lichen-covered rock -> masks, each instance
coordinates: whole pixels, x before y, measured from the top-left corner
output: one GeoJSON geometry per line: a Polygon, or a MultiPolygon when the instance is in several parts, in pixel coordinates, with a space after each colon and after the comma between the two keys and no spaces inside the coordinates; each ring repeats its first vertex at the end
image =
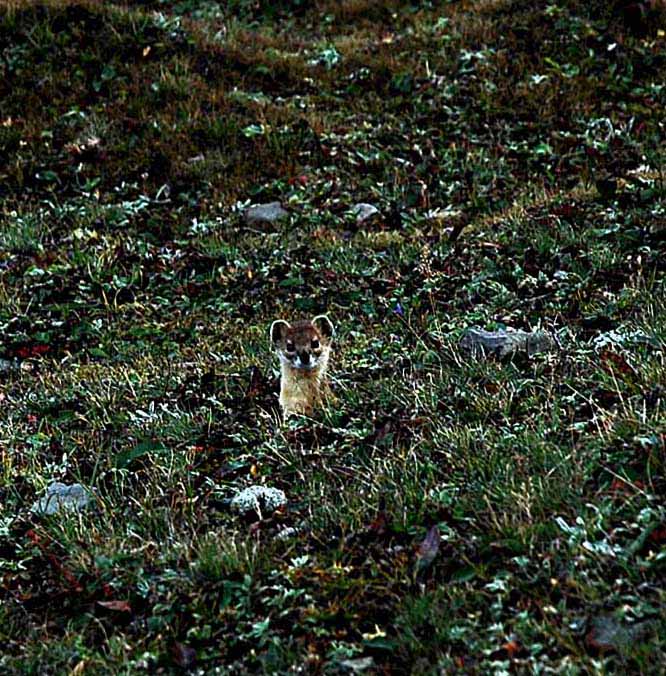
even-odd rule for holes
{"type": "Polygon", "coordinates": [[[357,203],[352,208],[352,212],[356,219],[357,226],[367,221],[376,216],[380,213],[378,208],[371,204],[367,203],[357,203]]]}
{"type": "Polygon", "coordinates": [[[58,482],[54,482],[48,486],[44,496],[43,496],[32,505],[31,510],[34,513],[50,515],[63,511],[80,511],[86,507],[94,500],[94,493],[89,489],[78,483],[69,485],[58,482]]]}
{"type": "Polygon", "coordinates": [[[476,328],[469,328],[465,332],[460,342],[460,347],[471,352],[474,356],[485,355],[493,355],[503,358],[518,352],[524,352],[531,356],[538,353],[554,349],[555,342],[550,334],[545,331],[526,332],[521,330],[501,330],[491,332],[476,328]]]}
{"type": "Polygon", "coordinates": [[[641,345],[658,348],[659,344],[656,338],[638,330],[632,330],[623,327],[600,334],[593,339],[594,348],[601,349],[610,346],[629,347],[641,345]]]}
{"type": "Polygon", "coordinates": [[[254,511],[261,515],[263,512],[271,513],[286,503],[287,499],[285,494],[282,490],[270,487],[257,485],[253,485],[238,492],[231,500],[231,507],[242,515],[254,511]]]}
{"type": "Polygon", "coordinates": [[[243,215],[247,225],[268,224],[274,224],[288,217],[290,212],[287,212],[278,201],[250,206],[244,210],[243,215]]]}

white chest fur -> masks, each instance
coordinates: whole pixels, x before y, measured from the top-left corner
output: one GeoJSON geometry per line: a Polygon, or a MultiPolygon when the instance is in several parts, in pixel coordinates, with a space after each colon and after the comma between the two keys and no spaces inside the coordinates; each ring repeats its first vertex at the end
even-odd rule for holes
{"type": "Polygon", "coordinates": [[[292,413],[301,413],[308,414],[321,405],[323,400],[326,386],[325,378],[328,361],[328,354],[325,359],[321,359],[317,367],[311,370],[297,369],[284,362],[281,363],[281,378],[280,401],[285,417],[292,413]]]}

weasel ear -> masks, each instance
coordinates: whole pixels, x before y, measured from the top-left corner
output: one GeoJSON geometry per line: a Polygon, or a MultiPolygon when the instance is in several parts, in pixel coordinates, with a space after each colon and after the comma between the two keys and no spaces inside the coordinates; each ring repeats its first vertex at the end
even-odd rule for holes
{"type": "Polygon", "coordinates": [[[277,343],[284,339],[286,333],[290,326],[286,321],[282,320],[276,320],[271,324],[270,333],[270,338],[273,343],[277,343]]]}
{"type": "Polygon", "coordinates": [[[322,336],[324,336],[327,338],[331,338],[334,334],[334,329],[332,323],[326,315],[320,315],[312,319],[312,323],[322,336]]]}

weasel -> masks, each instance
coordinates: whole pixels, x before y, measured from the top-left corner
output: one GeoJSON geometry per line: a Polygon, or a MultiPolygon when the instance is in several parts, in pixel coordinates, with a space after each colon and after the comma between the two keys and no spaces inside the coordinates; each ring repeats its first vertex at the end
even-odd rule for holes
{"type": "Polygon", "coordinates": [[[285,418],[294,413],[309,414],[323,403],[327,391],[326,374],[334,331],[333,326],[327,316],[320,315],[310,320],[301,320],[290,324],[283,320],[275,320],[270,327],[270,339],[280,361],[281,374],[280,403],[285,418]]]}

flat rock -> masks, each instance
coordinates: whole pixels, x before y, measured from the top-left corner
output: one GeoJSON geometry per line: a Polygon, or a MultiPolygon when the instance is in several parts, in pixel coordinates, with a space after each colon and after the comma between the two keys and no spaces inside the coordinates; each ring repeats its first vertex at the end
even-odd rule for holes
{"type": "Polygon", "coordinates": [[[247,225],[268,224],[274,224],[288,217],[290,212],[287,212],[278,201],[255,205],[250,206],[243,211],[243,216],[247,225]]]}
{"type": "Polygon", "coordinates": [[[263,512],[271,513],[288,502],[285,494],[282,490],[270,487],[255,485],[246,488],[238,492],[231,500],[231,507],[242,515],[254,511],[260,514],[263,512]]]}
{"type": "Polygon", "coordinates": [[[356,223],[359,225],[369,220],[380,213],[379,209],[373,205],[368,203],[357,203],[352,208],[352,212],[356,219],[356,223]]]}
{"type": "Polygon", "coordinates": [[[521,330],[501,330],[492,332],[472,327],[467,329],[460,341],[460,348],[470,351],[474,355],[493,355],[503,358],[518,352],[524,352],[531,356],[538,353],[551,350],[555,347],[555,342],[550,334],[545,331],[526,332],[521,330]]]}
{"type": "Polygon", "coordinates": [[[63,511],[80,511],[85,508],[88,504],[94,500],[94,493],[89,489],[80,484],[73,484],[69,485],[58,482],[54,482],[48,486],[44,496],[43,496],[32,505],[31,512],[50,515],[63,511]]]}

